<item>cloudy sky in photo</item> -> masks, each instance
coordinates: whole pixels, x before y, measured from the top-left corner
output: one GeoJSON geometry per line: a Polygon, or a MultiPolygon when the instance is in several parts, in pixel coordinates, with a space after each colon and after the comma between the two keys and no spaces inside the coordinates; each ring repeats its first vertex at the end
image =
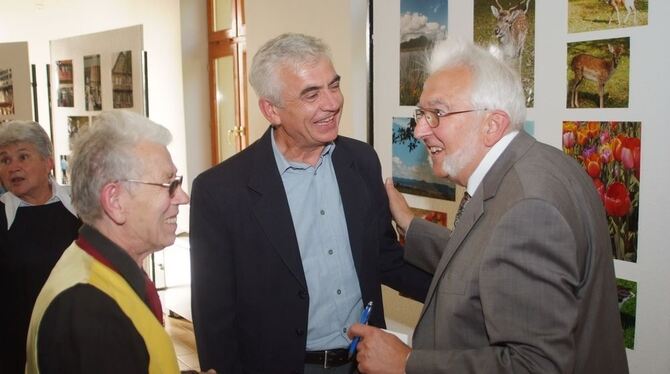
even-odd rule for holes
{"type": "Polygon", "coordinates": [[[430,40],[438,40],[446,38],[448,14],[448,0],[401,0],[400,39],[401,43],[424,35],[430,40]]]}
{"type": "MultiPolygon", "coordinates": [[[[432,168],[428,160],[428,153],[422,142],[415,149],[410,152],[406,143],[404,144],[392,144],[392,176],[396,177],[445,185],[449,185],[449,182],[445,179],[435,177],[432,172],[432,168]]],[[[393,128],[396,132],[400,127],[405,127],[409,124],[410,118],[398,117],[393,117],[393,128]]]]}

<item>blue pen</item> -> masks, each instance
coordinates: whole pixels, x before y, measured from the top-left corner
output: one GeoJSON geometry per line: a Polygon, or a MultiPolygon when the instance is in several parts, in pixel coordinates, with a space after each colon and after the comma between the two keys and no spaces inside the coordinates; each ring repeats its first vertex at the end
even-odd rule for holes
{"type": "MultiPolygon", "coordinates": [[[[362,312],[359,322],[362,324],[367,324],[368,322],[373,303],[371,300],[366,306],[362,312]]],[[[348,358],[351,359],[351,358],[354,354],[356,350],[357,345],[361,337],[357,336],[352,340],[348,352],[348,358]]]]}

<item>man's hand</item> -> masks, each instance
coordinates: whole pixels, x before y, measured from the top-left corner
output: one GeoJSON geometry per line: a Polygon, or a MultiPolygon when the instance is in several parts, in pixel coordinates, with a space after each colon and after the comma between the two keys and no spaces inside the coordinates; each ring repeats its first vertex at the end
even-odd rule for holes
{"type": "Polygon", "coordinates": [[[358,336],[362,337],[357,346],[357,354],[358,368],[359,372],[372,374],[376,373],[401,374],[405,373],[406,362],[411,351],[410,347],[406,345],[395,336],[385,332],[378,328],[356,323],[349,328],[348,335],[351,337],[358,336]]]}
{"type": "Polygon", "coordinates": [[[414,217],[414,215],[411,210],[404,197],[394,186],[391,178],[387,178],[385,182],[385,186],[389,202],[389,207],[394,220],[400,233],[404,235],[414,217]]]}

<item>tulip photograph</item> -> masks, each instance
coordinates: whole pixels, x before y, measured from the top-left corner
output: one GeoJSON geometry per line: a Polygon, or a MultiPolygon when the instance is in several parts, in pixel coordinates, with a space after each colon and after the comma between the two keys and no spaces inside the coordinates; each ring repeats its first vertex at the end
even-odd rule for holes
{"type": "Polygon", "coordinates": [[[592,179],[595,187],[605,207],[612,244],[614,258],[622,261],[637,262],[637,244],[641,142],[641,122],[632,122],[564,121],[563,125],[562,138],[563,151],[577,160],[592,179]]]}

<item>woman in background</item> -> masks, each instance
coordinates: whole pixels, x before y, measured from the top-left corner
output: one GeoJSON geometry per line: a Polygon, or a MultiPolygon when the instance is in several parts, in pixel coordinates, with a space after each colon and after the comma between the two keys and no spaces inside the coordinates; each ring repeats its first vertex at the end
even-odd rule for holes
{"type": "Polygon", "coordinates": [[[3,305],[0,309],[2,332],[0,339],[7,348],[0,350],[0,373],[24,373],[27,331],[34,303],[53,267],[63,252],[76,237],[81,224],[71,204],[69,190],[57,184],[51,174],[54,167],[53,150],[49,137],[37,122],[11,121],[0,125],[0,179],[7,192],[0,196],[0,282],[6,289],[3,305]]]}

